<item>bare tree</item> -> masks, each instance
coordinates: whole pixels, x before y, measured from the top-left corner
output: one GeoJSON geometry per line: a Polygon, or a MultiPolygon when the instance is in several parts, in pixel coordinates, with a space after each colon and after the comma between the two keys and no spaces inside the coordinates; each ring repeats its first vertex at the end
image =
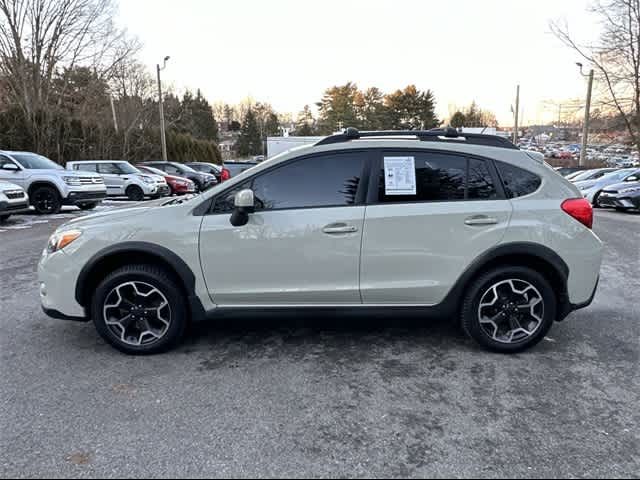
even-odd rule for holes
{"type": "Polygon", "coordinates": [[[10,101],[19,107],[32,131],[34,148],[43,148],[50,118],[55,108],[66,94],[69,81],[67,72],[73,72],[76,67],[87,67],[100,79],[108,79],[122,60],[137,50],[137,42],[128,42],[124,31],[118,29],[113,22],[115,11],[114,0],[0,0],[0,76],[6,80],[10,101]]]}
{"type": "Polygon", "coordinates": [[[600,83],[604,85],[605,97],[603,103],[618,113],[622,118],[634,144],[640,150],[640,0],[600,0],[592,8],[592,13],[598,17],[602,26],[602,32],[599,40],[592,44],[585,45],[578,42],[570,33],[567,22],[552,22],[551,27],[553,33],[566,45],[573,49],[582,57],[593,65],[600,83]]]}

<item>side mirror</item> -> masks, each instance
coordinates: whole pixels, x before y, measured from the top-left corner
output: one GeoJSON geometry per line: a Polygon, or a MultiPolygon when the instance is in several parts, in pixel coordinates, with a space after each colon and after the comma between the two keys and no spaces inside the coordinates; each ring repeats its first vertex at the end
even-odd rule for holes
{"type": "Polygon", "coordinates": [[[249,220],[249,214],[255,212],[255,203],[254,192],[248,188],[237,193],[234,198],[234,209],[230,221],[233,226],[238,227],[246,225],[249,220]]]}
{"type": "Polygon", "coordinates": [[[19,171],[19,167],[16,165],[12,163],[7,163],[3,165],[2,166],[2,170],[11,171],[15,172],[19,171]]]}

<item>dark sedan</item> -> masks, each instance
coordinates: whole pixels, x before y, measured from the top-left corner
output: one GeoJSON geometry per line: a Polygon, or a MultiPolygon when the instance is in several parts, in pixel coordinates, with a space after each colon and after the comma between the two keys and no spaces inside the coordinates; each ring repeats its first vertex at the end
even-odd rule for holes
{"type": "Polygon", "coordinates": [[[141,163],[141,165],[156,168],[170,175],[186,178],[194,182],[198,191],[205,191],[219,183],[215,176],[207,173],[199,172],[188,166],[177,162],[171,162],[153,161],[141,163]]]}
{"type": "Polygon", "coordinates": [[[207,173],[214,175],[217,179],[220,184],[232,177],[229,169],[216,164],[203,162],[189,162],[184,164],[195,170],[200,172],[207,173]]]}

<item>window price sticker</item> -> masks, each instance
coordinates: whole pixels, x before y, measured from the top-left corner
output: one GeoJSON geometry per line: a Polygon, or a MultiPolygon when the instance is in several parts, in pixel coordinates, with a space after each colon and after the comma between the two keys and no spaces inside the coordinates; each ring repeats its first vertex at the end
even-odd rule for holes
{"type": "Polygon", "coordinates": [[[385,191],[386,195],[416,195],[416,180],[415,157],[384,157],[385,191]]]}

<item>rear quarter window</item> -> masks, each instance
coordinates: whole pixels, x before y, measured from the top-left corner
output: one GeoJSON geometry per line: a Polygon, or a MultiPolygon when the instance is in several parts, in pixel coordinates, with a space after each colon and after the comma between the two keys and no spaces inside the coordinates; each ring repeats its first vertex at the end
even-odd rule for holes
{"type": "Polygon", "coordinates": [[[496,161],[495,164],[503,183],[505,192],[508,198],[516,198],[531,194],[540,188],[542,181],[539,176],[521,168],[502,162],[496,161]]]}

